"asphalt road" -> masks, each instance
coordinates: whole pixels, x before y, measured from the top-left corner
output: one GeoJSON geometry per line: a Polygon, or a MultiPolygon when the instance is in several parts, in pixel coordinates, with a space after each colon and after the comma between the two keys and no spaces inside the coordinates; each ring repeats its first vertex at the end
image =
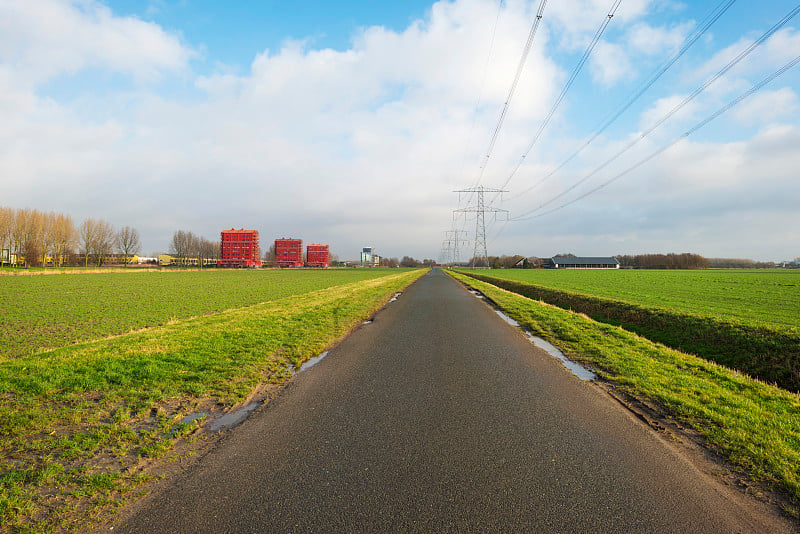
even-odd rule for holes
{"type": "Polygon", "coordinates": [[[430,272],[377,315],[374,322],[357,330],[314,367],[297,375],[281,393],[226,436],[202,461],[125,516],[113,532],[522,532],[774,532],[788,529],[742,504],[743,497],[702,472],[597,387],[570,374],[557,360],[542,352],[480,300],[438,270],[430,272]]]}

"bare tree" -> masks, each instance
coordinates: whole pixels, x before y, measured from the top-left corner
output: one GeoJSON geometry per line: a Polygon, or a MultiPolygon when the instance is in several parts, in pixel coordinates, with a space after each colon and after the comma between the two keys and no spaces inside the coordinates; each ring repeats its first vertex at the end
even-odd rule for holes
{"type": "Polygon", "coordinates": [[[13,245],[17,252],[17,254],[25,257],[27,265],[32,266],[38,264],[41,257],[39,256],[40,244],[42,241],[41,235],[43,231],[43,217],[41,212],[27,208],[18,210],[15,215],[14,229],[12,235],[13,245]]]}
{"type": "Polygon", "coordinates": [[[141,249],[140,237],[138,231],[134,228],[125,225],[117,234],[117,244],[120,251],[123,255],[125,260],[125,266],[127,266],[131,255],[138,254],[141,249]]]}
{"type": "Polygon", "coordinates": [[[97,226],[98,222],[94,219],[90,218],[84,221],[80,226],[79,231],[81,248],[85,259],[85,266],[88,266],[88,259],[94,248],[94,244],[96,240],[97,226]]]}
{"type": "Polygon", "coordinates": [[[214,259],[218,259],[220,254],[220,246],[219,242],[212,241],[201,237],[198,243],[198,251],[197,255],[200,260],[200,266],[202,267],[203,260],[214,259]]]}
{"type": "Polygon", "coordinates": [[[116,246],[117,235],[112,225],[109,222],[102,220],[97,221],[94,247],[94,251],[93,251],[97,258],[97,265],[102,266],[105,256],[112,254],[116,246]]]}
{"type": "Polygon", "coordinates": [[[55,247],[55,230],[57,214],[51,211],[51,212],[41,214],[42,229],[39,235],[40,242],[39,240],[41,258],[42,264],[45,265],[48,254],[51,255],[54,264],[58,264],[58,260],[53,251],[55,247]]]}
{"type": "Polygon", "coordinates": [[[411,256],[404,256],[400,261],[400,267],[419,267],[423,264],[411,256]]]}
{"type": "Polygon", "coordinates": [[[58,214],[55,218],[53,232],[53,255],[54,259],[58,264],[62,264],[65,257],[73,254],[74,249],[77,245],[77,239],[78,233],[73,221],[69,215],[58,214]]]}
{"type": "Polygon", "coordinates": [[[276,262],[276,258],[275,247],[274,243],[269,246],[269,248],[263,258],[265,266],[274,266],[276,262]]]}
{"type": "Polygon", "coordinates": [[[194,238],[194,234],[180,230],[177,230],[174,234],[170,246],[170,253],[175,256],[180,257],[188,257],[190,256],[194,238]]]}
{"type": "Polygon", "coordinates": [[[0,250],[7,249],[11,249],[11,243],[14,225],[15,214],[13,208],[0,206],[0,250]]]}
{"type": "Polygon", "coordinates": [[[86,220],[82,223],[79,231],[81,244],[85,260],[85,265],[88,266],[89,256],[93,256],[97,265],[102,266],[105,256],[111,254],[115,248],[116,240],[116,234],[112,226],[108,221],[91,219],[86,220]]]}

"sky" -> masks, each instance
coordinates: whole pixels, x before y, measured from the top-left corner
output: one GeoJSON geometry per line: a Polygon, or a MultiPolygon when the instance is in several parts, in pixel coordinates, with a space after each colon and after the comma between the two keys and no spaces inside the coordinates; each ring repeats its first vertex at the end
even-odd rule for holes
{"type": "Polygon", "coordinates": [[[778,261],[800,257],[800,65],[792,67],[744,99],[738,99],[800,54],[800,15],[794,16],[721,76],[719,71],[795,8],[791,1],[735,2],[648,88],[643,87],[725,1],[623,0],[609,20],[615,0],[560,0],[547,2],[526,59],[520,60],[541,0],[348,1],[220,2],[209,0],[0,0],[0,205],[70,214],[77,224],[89,217],[139,229],[145,254],[165,252],[176,229],[214,239],[230,227],[259,230],[264,251],[276,237],[296,237],[307,243],[327,243],[340,259],[358,259],[361,247],[372,246],[380,256],[441,259],[447,231],[458,231],[462,261],[472,256],[479,194],[454,191],[484,187],[507,191],[484,194],[488,254],[549,257],[561,253],[594,256],[691,251],[706,256],[778,261]],[[584,54],[604,21],[609,23],[587,58],[584,54]]]}

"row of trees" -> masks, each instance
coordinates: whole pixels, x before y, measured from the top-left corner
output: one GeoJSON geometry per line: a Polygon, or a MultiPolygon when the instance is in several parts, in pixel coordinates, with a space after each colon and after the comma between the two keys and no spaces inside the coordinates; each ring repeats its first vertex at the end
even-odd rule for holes
{"type": "MultiPolygon", "coordinates": [[[[678,254],[674,253],[664,254],[622,255],[614,257],[620,262],[621,267],[634,268],[661,269],[694,269],[714,266],[711,261],[697,254],[685,253],[678,254]]],[[[488,256],[488,264],[481,258],[471,258],[468,263],[477,267],[504,268],[541,268],[544,259],[537,257],[527,257],[520,255],[488,256]]],[[[578,257],[572,253],[560,253],[553,256],[570,257],[578,257]]]]}
{"type": "Polygon", "coordinates": [[[501,256],[488,256],[488,265],[483,258],[470,258],[466,265],[478,267],[488,267],[496,269],[505,268],[528,268],[539,267],[541,264],[541,259],[536,257],[527,258],[520,255],[503,255],[501,256]]]}
{"type": "Polygon", "coordinates": [[[171,255],[182,258],[219,259],[220,255],[220,243],[217,241],[212,241],[188,231],[179,230],[174,233],[170,244],[169,251],[171,255]]]}
{"type": "Polygon", "coordinates": [[[24,259],[27,266],[39,266],[45,264],[48,257],[52,258],[54,264],[65,265],[89,264],[90,260],[95,264],[100,265],[111,255],[118,252],[124,256],[126,264],[129,258],[140,251],[141,245],[138,230],[127,226],[117,231],[107,221],[89,218],[77,226],[69,215],[53,212],[44,212],[30,208],[18,209],[0,206],[0,249],[6,250],[24,259]]]}
{"type": "MultiPolygon", "coordinates": [[[[709,267],[714,268],[735,268],[746,269],[769,268],[779,267],[779,265],[774,262],[760,262],[750,259],[724,258],[709,258],[709,267]]],[[[793,260],[796,262],[800,262],[800,258],[793,260]]]]}
{"type": "Polygon", "coordinates": [[[436,265],[435,261],[431,259],[425,259],[421,261],[409,256],[403,256],[403,258],[398,262],[397,258],[391,258],[387,260],[385,264],[384,263],[385,258],[382,258],[381,262],[381,266],[392,267],[397,267],[398,265],[402,267],[432,267],[436,265]]]}
{"type": "Polygon", "coordinates": [[[701,255],[690,253],[670,253],[668,254],[620,255],[615,257],[620,263],[620,267],[650,269],[700,269],[709,267],[709,260],[701,255]]]}

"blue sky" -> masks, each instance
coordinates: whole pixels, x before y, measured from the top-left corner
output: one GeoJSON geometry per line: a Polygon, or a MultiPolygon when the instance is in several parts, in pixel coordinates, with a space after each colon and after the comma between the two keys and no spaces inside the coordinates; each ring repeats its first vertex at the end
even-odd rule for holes
{"type": "Polygon", "coordinates": [[[156,23],[168,30],[180,33],[187,42],[205,47],[209,59],[247,69],[256,51],[279,48],[286,39],[310,39],[313,47],[344,50],[349,47],[353,36],[359,29],[372,26],[382,26],[400,32],[415,20],[422,19],[431,5],[430,1],[411,0],[399,2],[379,2],[367,0],[342,2],[324,0],[289,2],[270,0],[254,2],[221,2],[213,0],[197,1],[190,0],[145,2],[133,0],[115,1],[106,2],[117,14],[133,16],[156,23]]]}
{"type": "MultiPolygon", "coordinates": [[[[146,253],[164,251],[174,230],[189,230],[213,239],[230,226],[259,229],[266,246],[275,237],[299,237],[308,242],[327,242],[341,258],[357,258],[360,247],[370,245],[384,255],[438,258],[446,229],[474,230],[474,221],[452,213],[475,201],[452,192],[474,183],[515,72],[539,0],[458,0],[439,2],[273,2],[42,0],[0,0],[0,205],[69,213],[78,223],[89,216],[140,229],[146,253]]],[[[542,134],[494,206],[508,211],[513,221],[489,224],[489,254],[549,255],[569,251],[582,255],[691,251],[709,256],[782,260],[800,256],[800,229],[785,222],[797,217],[800,195],[795,173],[800,163],[800,66],[793,69],[671,149],[592,193],[596,187],[637,164],[793,58],[800,49],[800,14],[664,124],[591,178],[582,180],[627,145],[795,6],[786,0],[755,3],[738,0],[664,76],[583,152],[557,173],[550,175],[680,44],[719,2],[625,0],[542,134]]],[[[609,0],[558,0],[549,3],[480,184],[499,188],[509,177],[613,2],[609,0]]]]}

